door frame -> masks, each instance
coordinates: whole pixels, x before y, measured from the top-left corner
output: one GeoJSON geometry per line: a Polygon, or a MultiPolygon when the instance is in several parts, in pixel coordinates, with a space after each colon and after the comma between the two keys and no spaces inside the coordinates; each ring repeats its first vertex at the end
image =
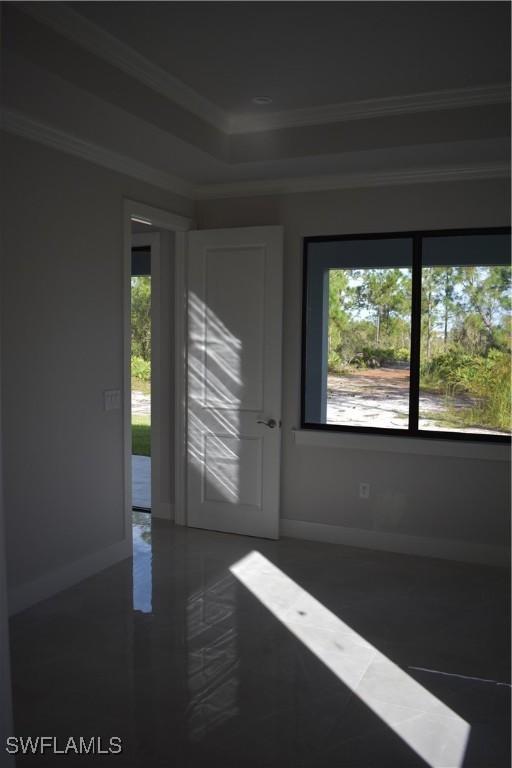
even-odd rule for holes
{"type": "Polygon", "coordinates": [[[172,409],[174,434],[174,511],[176,524],[186,525],[186,485],[185,481],[186,461],[186,423],[185,419],[186,373],[186,232],[194,227],[193,219],[140,202],[124,198],[123,203],[123,395],[122,403],[123,421],[124,511],[124,537],[131,539],[132,533],[131,405],[131,281],[132,219],[174,233],[174,332],[172,339],[174,350],[174,373],[175,395],[172,409]]]}

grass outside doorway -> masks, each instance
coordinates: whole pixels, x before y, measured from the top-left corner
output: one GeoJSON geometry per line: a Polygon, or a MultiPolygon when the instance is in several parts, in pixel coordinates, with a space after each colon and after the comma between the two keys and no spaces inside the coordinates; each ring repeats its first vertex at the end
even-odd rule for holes
{"type": "Polygon", "coordinates": [[[150,415],[136,415],[132,415],[132,454],[142,456],[151,456],[151,436],[150,415]]]}

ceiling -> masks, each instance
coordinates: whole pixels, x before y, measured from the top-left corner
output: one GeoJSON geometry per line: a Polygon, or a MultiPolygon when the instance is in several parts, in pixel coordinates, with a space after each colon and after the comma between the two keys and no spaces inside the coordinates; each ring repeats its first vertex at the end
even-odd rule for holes
{"type": "Polygon", "coordinates": [[[442,180],[506,177],[510,170],[510,5],[504,2],[134,2],[2,3],[2,128],[194,198],[442,180]],[[253,96],[270,96],[272,104],[256,106],[253,96]]]}
{"type": "Polygon", "coordinates": [[[221,108],[234,113],[293,109],[345,102],[507,82],[509,78],[509,25],[510,9],[508,3],[476,2],[227,2],[82,2],[71,4],[75,10],[118,38],[221,108]],[[252,98],[259,95],[270,96],[274,103],[260,108],[252,103],[252,98]]]}

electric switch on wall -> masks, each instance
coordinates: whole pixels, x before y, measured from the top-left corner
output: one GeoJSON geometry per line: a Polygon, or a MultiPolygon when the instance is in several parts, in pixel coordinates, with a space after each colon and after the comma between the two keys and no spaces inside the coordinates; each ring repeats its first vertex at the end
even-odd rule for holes
{"type": "Polygon", "coordinates": [[[120,390],[104,390],[104,410],[107,411],[113,410],[117,410],[121,408],[121,395],[120,390]]]}

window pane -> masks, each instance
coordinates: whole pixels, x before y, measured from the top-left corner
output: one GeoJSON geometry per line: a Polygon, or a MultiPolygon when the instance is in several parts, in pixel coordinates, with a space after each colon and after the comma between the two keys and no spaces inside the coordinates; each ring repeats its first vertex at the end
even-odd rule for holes
{"type": "Polygon", "coordinates": [[[421,356],[420,379],[419,429],[458,432],[472,434],[510,434],[511,360],[510,330],[511,326],[511,278],[509,237],[502,235],[476,235],[424,239],[423,255],[422,289],[421,356]]]}
{"type": "Polygon", "coordinates": [[[382,240],[340,241],[314,244],[308,252],[306,335],[305,408],[306,423],[324,423],[332,425],[394,429],[407,429],[409,414],[409,370],[411,319],[412,242],[409,238],[391,239],[382,240]]]}
{"type": "Polygon", "coordinates": [[[388,428],[407,428],[409,411],[409,364],[410,342],[411,276],[411,269],[390,269],[354,270],[329,270],[328,394],[327,399],[327,423],[388,428]]]}

